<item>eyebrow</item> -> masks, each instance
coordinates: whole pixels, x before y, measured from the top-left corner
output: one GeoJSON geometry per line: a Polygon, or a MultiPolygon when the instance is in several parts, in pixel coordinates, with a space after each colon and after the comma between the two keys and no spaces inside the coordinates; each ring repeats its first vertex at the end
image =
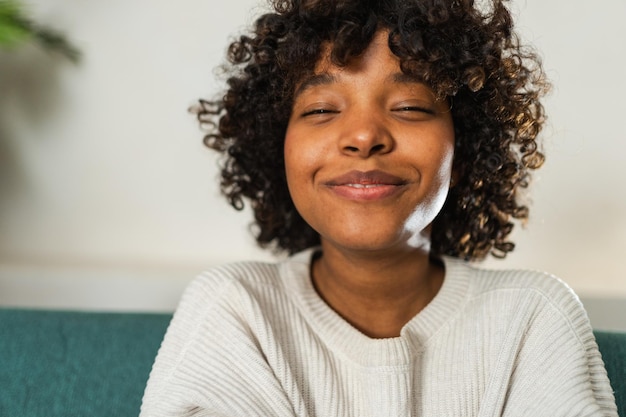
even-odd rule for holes
{"type": "Polygon", "coordinates": [[[314,74],[310,76],[304,78],[304,80],[298,85],[294,94],[294,98],[298,96],[307,90],[316,86],[329,85],[337,82],[337,77],[333,75],[326,73],[320,74],[314,74]]]}
{"type": "Polygon", "coordinates": [[[424,80],[420,77],[415,75],[403,73],[404,72],[399,72],[391,75],[390,77],[392,82],[402,84],[424,84],[424,80]]]}

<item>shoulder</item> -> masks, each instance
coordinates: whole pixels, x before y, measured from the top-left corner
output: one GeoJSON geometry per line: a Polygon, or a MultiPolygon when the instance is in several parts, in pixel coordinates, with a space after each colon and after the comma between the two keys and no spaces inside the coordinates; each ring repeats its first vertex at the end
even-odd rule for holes
{"type": "Polygon", "coordinates": [[[276,262],[245,261],[226,264],[210,268],[201,273],[191,281],[185,290],[177,308],[177,313],[186,310],[192,312],[195,317],[201,317],[209,311],[219,306],[235,311],[243,307],[251,307],[251,303],[264,305],[283,301],[287,299],[289,293],[303,285],[295,284],[307,278],[310,262],[310,251],[306,251],[276,262]]]}
{"type": "Polygon", "coordinates": [[[210,268],[197,275],[186,287],[180,299],[174,315],[174,323],[180,324],[193,322],[197,323],[205,321],[206,316],[214,314],[216,310],[233,310],[243,300],[249,298],[251,293],[258,292],[259,288],[268,287],[276,287],[279,280],[279,264],[253,261],[245,261],[226,264],[210,268]]]}
{"type": "Polygon", "coordinates": [[[470,293],[473,297],[496,292],[518,292],[530,294],[538,294],[548,302],[557,304],[573,302],[579,303],[577,295],[563,280],[550,273],[535,270],[513,269],[487,269],[455,259],[447,261],[454,264],[457,270],[463,270],[467,274],[470,285],[470,293]]]}
{"type": "Polygon", "coordinates": [[[246,415],[265,400],[260,395],[272,392],[272,398],[283,404],[281,389],[267,362],[266,354],[273,352],[271,343],[277,315],[272,306],[286,306],[289,302],[283,287],[284,265],[289,260],[275,263],[261,262],[238,262],[211,268],[200,274],[187,286],[165,335],[154,364],[144,396],[143,415],[151,415],[157,409],[168,410],[167,415],[185,415],[191,409],[219,410],[218,415],[227,415],[226,410],[238,415],[246,415]],[[231,394],[259,385],[263,384],[264,390],[251,392],[247,396],[238,396],[234,402],[231,394]],[[225,385],[236,391],[224,392],[225,385]]]}
{"type": "Polygon", "coordinates": [[[251,286],[268,285],[276,285],[280,272],[280,264],[276,263],[252,261],[243,261],[221,265],[205,270],[193,279],[186,289],[185,293],[198,293],[211,298],[217,297],[225,291],[231,291],[237,288],[242,288],[251,286]]]}
{"type": "Polygon", "coordinates": [[[467,296],[469,303],[482,305],[489,303],[498,307],[503,314],[509,313],[518,317],[526,313],[530,319],[539,315],[544,316],[549,316],[573,328],[588,327],[587,315],[577,295],[564,281],[552,274],[533,270],[509,269],[487,269],[455,259],[446,259],[446,265],[458,273],[466,276],[468,288],[467,296]]]}
{"type": "Polygon", "coordinates": [[[222,345],[214,345],[216,337],[222,340],[241,340],[246,338],[250,328],[250,323],[256,321],[264,322],[267,308],[272,301],[285,299],[280,277],[281,263],[247,261],[227,264],[207,269],[192,280],[186,288],[181,298],[165,335],[159,354],[159,362],[163,368],[171,370],[180,365],[181,358],[188,356],[190,352],[216,352],[224,350],[222,345]]]}

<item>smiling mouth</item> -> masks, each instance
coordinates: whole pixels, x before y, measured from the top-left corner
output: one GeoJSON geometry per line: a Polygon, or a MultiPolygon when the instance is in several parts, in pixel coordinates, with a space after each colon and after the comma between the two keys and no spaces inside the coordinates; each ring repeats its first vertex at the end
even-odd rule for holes
{"type": "Polygon", "coordinates": [[[404,179],[386,172],[378,170],[366,171],[366,172],[354,170],[337,177],[326,182],[326,185],[333,186],[375,187],[373,186],[393,185],[391,186],[403,185],[407,183],[404,179]]]}
{"type": "Polygon", "coordinates": [[[346,199],[361,201],[372,201],[385,199],[394,195],[404,189],[407,181],[399,177],[382,171],[375,170],[366,172],[358,171],[351,171],[325,183],[327,187],[336,194],[346,199]]]}
{"type": "Polygon", "coordinates": [[[349,184],[344,184],[344,186],[347,186],[357,188],[372,188],[384,186],[388,186],[390,184],[365,184],[355,183],[351,183],[349,184]]]}

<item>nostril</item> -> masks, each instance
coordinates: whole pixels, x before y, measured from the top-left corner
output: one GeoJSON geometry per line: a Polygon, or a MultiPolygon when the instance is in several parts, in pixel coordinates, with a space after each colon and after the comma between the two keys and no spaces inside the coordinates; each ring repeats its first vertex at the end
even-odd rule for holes
{"type": "Polygon", "coordinates": [[[376,153],[380,151],[384,150],[385,146],[384,144],[377,144],[371,148],[371,153],[376,153]]]}
{"type": "Polygon", "coordinates": [[[356,146],[345,146],[344,151],[353,154],[364,152],[363,153],[368,156],[380,153],[384,153],[387,148],[386,144],[377,144],[368,148],[363,146],[363,148],[356,146]]]}

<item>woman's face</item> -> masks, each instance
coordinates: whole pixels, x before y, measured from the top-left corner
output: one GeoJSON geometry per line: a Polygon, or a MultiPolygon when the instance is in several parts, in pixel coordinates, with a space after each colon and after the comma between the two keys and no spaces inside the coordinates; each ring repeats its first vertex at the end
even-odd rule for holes
{"type": "Polygon", "coordinates": [[[298,211],[307,223],[320,234],[323,246],[330,245],[343,250],[405,250],[429,246],[429,226],[442,207],[449,189],[454,149],[454,130],[448,103],[436,100],[432,91],[425,85],[401,72],[398,59],[387,47],[387,32],[379,32],[363,55],[345,67],[334,66],[327,58],[322,58],[311,77],[305,79],[297,88],[284,146],[286,173],[290,194],[298,211]]]}

